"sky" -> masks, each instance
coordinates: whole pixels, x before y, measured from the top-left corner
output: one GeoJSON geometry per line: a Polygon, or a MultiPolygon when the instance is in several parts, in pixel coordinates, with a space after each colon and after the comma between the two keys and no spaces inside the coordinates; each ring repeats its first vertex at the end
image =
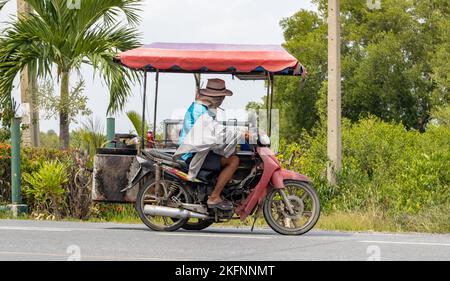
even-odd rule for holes
{"type": "MultiPolygon", "coordinates": [[[[282,44],[284,40],[279,21],[292,15],[300,9],[315,10],[315,6],[308,0],[163,0],[147,0],[143,6],[142,19],[139,29],[142,34],[142,43],[161,42],[258,44],[282,44]]],[[[165,119],[182,119],[185,111],[194,98],[195,88],[194,78],[192,74],[160,74],[157,125],[165,119]]],[[[260,101],[266,92],[263,81],[241,81],[225,75],[202,75],[202,83],[206,85],[206,79],[216,77],[224,79],[228,88],[234,92],[234,96],[226,98],[222,106],[227,112],[227,118],[235,118],[242,119],[241,113],[249,101],[260,101]]],[[[93,73],[89,67],[84,67],[81,72],[86,83],[85,94],[89,98],[88,106],[93,112],[94,117],[106,125],[106,113],[109,100],[108,88],[98,78],[92,79],[93,73]]],[[[124,112],[131,110],[142,111],[142,88],[137,86],[133,90],[133,94],[128,100],[122,113],[115,114],[116,122],[116,132],[126,133],[132,131],[132,126],[124,112]]],[[[149,74],[147,96],[147,120],[153,120],[154,83],[154,74],[149,74]]],[[[9,20],[16,12],[16,0],[11,0],[4,8],[0,15],[0,28],[5,27],[5,21],[9,20]]],[[[53,119],[47,120],[41,119],[40,124],[41,131],[53,130],[59,132],[58,120],[53,119]]],[[[78,124],[71,124],[70,129],[75,130],[86,118],[80,116],[78,124]]],[[[74,73],[71,77],[71,85],[75,84],[78,78],[74,73]]],[[[19,90],[15,90],[13,94],[16,100],[20,100],[19,90]]],[[[16,88],[20,82],[16,79],[16,88]]]]}

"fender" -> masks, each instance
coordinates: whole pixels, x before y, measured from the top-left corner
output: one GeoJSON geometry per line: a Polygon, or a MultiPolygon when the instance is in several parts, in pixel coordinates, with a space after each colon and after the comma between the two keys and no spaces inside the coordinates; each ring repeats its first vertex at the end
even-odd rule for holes
{"type": "Polygon", "coordinates": [[[135,186],[143,179],[148,175],[154,171],[150,170],[145,170],[141,167],[133,178],[128,186],[121,190],[119,191],[121,192],[125,192],[131,189],[135,186]]]}
{"type": "Polygon", "coordinates": [[[310,183],[311,181],[307,176],[300,174],[290,170],[280,169],[278,169],[272,174],[271,181],[274,188],[279,189],[285,188],[284,183],[285,180],[295,180],[310,183]]]}
{"type": "Polygon", "coordinates": [[[152,167],[153,163],[152,161],[143,158],[136,155],[136,159],[139,164],[139,168],[138,170],[132,178],[129,183],[128,186],[121,190],[122,193],[131,189],[135,186],[145,177],[153,171],[152,167]]]}

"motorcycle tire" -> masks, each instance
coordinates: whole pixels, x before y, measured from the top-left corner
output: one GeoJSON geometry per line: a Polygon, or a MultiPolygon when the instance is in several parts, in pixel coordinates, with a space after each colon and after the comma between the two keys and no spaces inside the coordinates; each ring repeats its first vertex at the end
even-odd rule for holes
{"type": "Polygon", "coordinates": [[[198,222],[190,222],[189,220],[181,227],[186,230],[197,231],[202,230],[208,227],[214,223],[212,220],[205,220],[199,219],[198,222]]]}
{"type": "Polygon", "coordinates": [[[273,216],[272,212],[272,201],[274,197],[280,190],[274,188],[267,194],[263,209],[264,216],[266,221],[271,228],[278,233],[284,235],[301,235],[306,233],[314,227],[318,220],[320,216],[320,201],[318,195],[316,191],[309,183],[300,181],[288,180],[284,182],[285,186],[291,185],[300,187],[308,193],[312,199],[314,203],[314,211],[312,215],[312,219],[304,226],[300,228],[294,228],[292,229],[285,227],[280,226],[276,221],[273,216]]]}
{"type": "MultiPolygon", "coordinates": [[[[152,178],[144,184],[144,187],[139,190],[135,203],[135,207],[141,220],[146,226],[155,231],[175,231],[182,227],[189,219],[185,218],[182,219],[167,217],[173,221],[172,225],[163,227],[155,224],[150,221],[147,216],[144,212],[144,207],[143,200],[144,196],[149,188],[155,183],[155,180],[152,178]]],[[[192,203],[192,199],[183,187],[180,187],[182,192],[186,199],[186,203],[192,203]]]]}

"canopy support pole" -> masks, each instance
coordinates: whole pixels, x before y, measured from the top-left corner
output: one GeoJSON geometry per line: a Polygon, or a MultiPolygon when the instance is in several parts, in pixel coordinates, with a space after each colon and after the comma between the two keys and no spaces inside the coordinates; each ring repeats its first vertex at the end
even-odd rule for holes
{"type": "Polygon", "coordinates": [[[269,102],[270,94],[270,77],[269,73],[267,73],[267,77],[268,81],[267,87],[266,104],[266,124],[268,130],[269,124],[269,110],[270,100],[269,102]]]}
{"type": "Polygon", "coordinates": [[[147,70],[144,70],[144,81],[143,100],[143,105],[141,123],[141,148],[144,149],[145,145],[145,134],[146,136],[145,129],[145,113],[146,101],[147,83],[147,70]]]}
{"type": "Polygon", "coordinates": [[[155,140],[156,138],[156,128],[157,108],[158,95],[159,83],[159,70],[156,70],[155,82],[155,95],[154,110],[153,127],[153,136],[155,140]]]}
{"type": "Polygon", "coordinates": [[[269,78],[270,96],[270,105],[269,118],[269,122],[268,126],[269,130],[269,137],[271,137],[272,121],[272,116],[273,102],[273,98],[274,92],[273,94],[274,86],[274,77],[272,73],[269,74],[269,78]]]}
{"type": "Polygon", "coordinates": [[[194,74],[196,86],[196,91],[194,99],[196,99],[196,98],[199,93],[201,85],[201,75],[200,73],[196,73],[194,74]]]}
{"type": "Polygon", "coordinates": [[[266,115],[267,113],[266,119],[268,132],[268,136],[271,137],[271,125],[272,115],[273,95],[273,74],[271,73],[267,73],[268,84],[267,87],[266,106],[266,115]]]}

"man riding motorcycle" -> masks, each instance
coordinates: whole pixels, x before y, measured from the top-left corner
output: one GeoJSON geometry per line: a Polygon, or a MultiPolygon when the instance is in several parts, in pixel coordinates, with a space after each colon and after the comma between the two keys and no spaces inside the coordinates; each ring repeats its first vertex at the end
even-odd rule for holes
{"type": "Polygon", "coordinates": [[[188,178],[194,179],[200,170],[204,170],[220,172],[213,192],[209,197],[207,203],[209,208],[215,208],[223,210],[231,210],[233,206],[230,202],[225,200],[221,197],[221,193],[226,185],[231,179],[239,164],[239,159],[234,153],[238,143],[243,143],[248,137],[248,133],[236,127],[234,128],[224,126],[216,120],[216,110],[222,103],[226,96],[232,96],[233,94],[230,90],[226,89],[225,81],[221,79],[209,79],[206,88],[200,90],[197,94],[196,99],[189,107],[185,115],[179,141],[179,147],[173,157],[178,157],[185,161],[189,166],[188,178]]]}

